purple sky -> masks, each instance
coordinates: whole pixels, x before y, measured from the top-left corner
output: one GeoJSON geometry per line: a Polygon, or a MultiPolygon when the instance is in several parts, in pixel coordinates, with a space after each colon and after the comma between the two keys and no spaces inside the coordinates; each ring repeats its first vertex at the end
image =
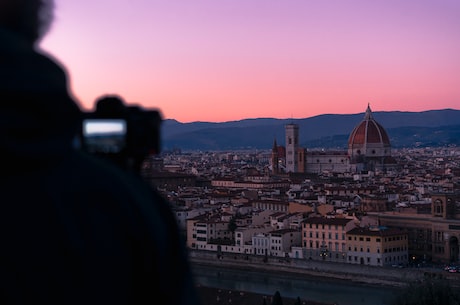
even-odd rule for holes
{"type": "Polygon", "coordinates": [[[97,0],[56,0],[56,20],[50,33],[41,45],[66,66],[69,72],[71,89],[83,108],[92,109],[95,99],[106,93],[117,93],[128,102],[161,109],[164,118],[174,118],[182,122],[199,121],[218,122],[260,117],[289,118],[301,118],[328,113],[363,113],[369,102],[373,111],[418,111],[448,108],[460,109],[460,0],[384,0],[315,0],[182,0],[97,0]]]}

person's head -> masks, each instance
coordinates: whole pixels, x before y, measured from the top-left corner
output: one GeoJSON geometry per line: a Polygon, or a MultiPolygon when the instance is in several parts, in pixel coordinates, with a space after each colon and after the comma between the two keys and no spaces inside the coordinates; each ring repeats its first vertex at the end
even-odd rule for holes
{"type": "Polygon", "coordinates": [[[53,19],[54,0],[0,0],[0,27],[6,28],[23,36],[32,44],[36,44],[43,37],[50,27],[53,19]]]}

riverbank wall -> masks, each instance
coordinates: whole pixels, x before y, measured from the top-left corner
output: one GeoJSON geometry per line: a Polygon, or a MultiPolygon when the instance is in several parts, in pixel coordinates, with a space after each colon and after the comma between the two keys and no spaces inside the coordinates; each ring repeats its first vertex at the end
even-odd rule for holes
{"type": "Polygon", "coordinates": [[[231,268],[237,270],[253,270],[271,273],[275,276],[280,273],[288,274],[294,277],[313,277],[343,281],[349,281],[365,285],[372,285],[398,287],[403,287],[410,283],[421,281],[427,277],[445,278],[451,282],[453,286],[460,287],[460,274],[450,274],[440,269],[426,268],[381,267],[362,265],[299,259],[266,257],[250,255],[236,254],[226,254],[217,256],[216,252],[210,251],[194,250],[190,250],[190,259],[193,265],[202,265],[213,266],[217,268],[231,268]]]}

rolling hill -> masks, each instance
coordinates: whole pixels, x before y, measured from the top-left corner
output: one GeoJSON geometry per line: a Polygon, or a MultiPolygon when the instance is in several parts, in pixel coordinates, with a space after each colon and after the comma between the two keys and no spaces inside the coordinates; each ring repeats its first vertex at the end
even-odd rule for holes
{"type": "MultiPolygon", "coordinates": [[[[206,122],[199,122],[183,123],[169,119],[163,121],[161,133],[162,151],[173,149],[211,151],[254,149],[271,149],[275,138],[279,146],[285,143],[284,126],[289,123],[295,123],[299,125],[299,134],[300,146],[308,148],[341,149],[346,148],[349,134],[364,118],[364,112],[356,114],[327,114],[301,119],[256,118],[218,123],[206,122]]],[[[394,148],[409,147],[417,147],[460,146],[460,110],[449,109],[418,112],[403,112],[399,111],[379,112],[373,112],[374,119],[386,129],[394,148]]]]}

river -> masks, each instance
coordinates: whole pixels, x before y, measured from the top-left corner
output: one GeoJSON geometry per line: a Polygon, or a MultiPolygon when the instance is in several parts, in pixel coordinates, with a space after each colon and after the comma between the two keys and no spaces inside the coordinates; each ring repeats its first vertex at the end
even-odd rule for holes
{"type": "Polygon", "coordinates": [[[362,285],[338,280],[328,280],[296,275],[276,274],[276,275],[265,272],[249,270],[245,271],[238,270],[222,267],[216,267],[201,265],[195,265],[194,268],[195,279],[197,284],[209,287],[259,293],[271,296],[278,290],[282,297],[297,298],[305,299],[320,302],[343,305],[387,305],[397,292],[397,288],[362,285]]]}

